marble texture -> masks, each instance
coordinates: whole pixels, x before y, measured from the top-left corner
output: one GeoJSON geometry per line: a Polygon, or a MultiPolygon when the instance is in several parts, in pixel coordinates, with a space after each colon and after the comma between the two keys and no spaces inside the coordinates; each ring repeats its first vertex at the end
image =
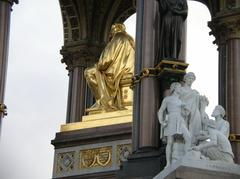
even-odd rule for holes
{"type": "Polygon", "coordinates": [[[214,120],[210,119],[205,110],[209,103],[208,99],[205,95],[201,95],[195,90],[191,89],[191,85],[196,78],[193,72],[189,72],[184,77],[183,87],[179,82],[173,82],[170,87],[170,95],[165,97],[158,112],[158,118],[161,125],[161,133],[160,135],[161,139],[167,143],[166,150],[166,158],[167,164],[165,170],[183,158],[187,159],[204,161],[216,161],[228,164],[233,164],[234,155],[233,154],[231,145],[228,139],[229,135],[229,123],[224,119],[225,115],[225,109],[218,104],[213,111],[211,116],[215,118],[214,120]]]}
{"type": "Polygon", "coordinates": [[[164,170],[154,177],[154,179],[174,179],[178,178],[191,179],[238,179],[240,178],[240,167],[239,165],[220,162],[218,161],[211,161],[195,159],[184,158],[180,160],[179,160],[172,165],[164,169],[164,170]]]}

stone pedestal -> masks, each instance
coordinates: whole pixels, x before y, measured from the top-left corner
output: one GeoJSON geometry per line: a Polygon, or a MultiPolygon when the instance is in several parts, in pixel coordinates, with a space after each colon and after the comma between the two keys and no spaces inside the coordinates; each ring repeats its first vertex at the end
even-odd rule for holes
{"type": "Polygon", "coordinates": [[[61,132],[57,133],[55,139],[51,141],[55,148],[53,175],[53,179],[69,179],[92,178],[96,179],[101,178],[116,178],[116,173],[120,168],[121,162],[125,161],[129,153],[131,153],[131,132],[132,128],[131,123],[126,123],[122,124],[119,124],[99,127],[95,127],[84,129],[61,132]]]}
{"type": "Polygon", "coordinates": [[[240,177],[240,166],[235,164],[231,164],[222,162],[215,161],[199,160],[192,160],[184,158],[181,160],[179,160],[171,165],[171,166],[165,169],[156,176],[155,175],[154,179],[203,179],[239,179],[240,177]]]}

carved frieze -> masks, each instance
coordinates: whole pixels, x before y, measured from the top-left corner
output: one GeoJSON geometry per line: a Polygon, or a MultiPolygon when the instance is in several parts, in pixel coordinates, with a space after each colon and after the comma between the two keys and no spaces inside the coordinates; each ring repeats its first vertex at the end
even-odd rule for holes
{"type": "Polygon", "coordinates": [[[100,172],[104,172],[115,171],[119,170],[119,168],[122,162],[127,160],[128,156],[132,151],[131,140],[127,139],[125,140],[120,140],[103,143],[91,144],[86,145],[82,146],[76,146],[64,148],[60,148],[55,150],[54,168],[53,174],[53,178],[60,178],[70,176],[79,175],[83,175],[100,172]]]}
{"type": "Polygon", "coordinates": [[[111,166],[112,164],[112,146],[106,146],[108,147],[96,148],[84,150],[81,150],[80,153],[80,163],[79,165],[81,169],[92,168],[98,167],[102,167],[111,166]]]}

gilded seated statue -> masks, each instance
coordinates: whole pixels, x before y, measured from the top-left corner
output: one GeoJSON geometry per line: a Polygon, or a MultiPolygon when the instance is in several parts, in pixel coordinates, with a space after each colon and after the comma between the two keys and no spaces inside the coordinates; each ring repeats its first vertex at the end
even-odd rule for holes
{"type": "Polygon", "coordinates": [[[92,67],[86,69],[84,74],[88,85],[90,89],[96,100],[96,103],[90,108],[86,111],[98,110],[102,110],[109,111],[123,109],[124,107],[123,99],[124,93],[128,90],[122,90],[121,85],[122,83],[124,87],[124,81],[132,78],[134,70],[134,60],[135,58],[134,41],[132,37],[126,33],[124,24],[114,24],[111,28],[110,37],[110,41],[102,52],[98,62],[92,67]]]}

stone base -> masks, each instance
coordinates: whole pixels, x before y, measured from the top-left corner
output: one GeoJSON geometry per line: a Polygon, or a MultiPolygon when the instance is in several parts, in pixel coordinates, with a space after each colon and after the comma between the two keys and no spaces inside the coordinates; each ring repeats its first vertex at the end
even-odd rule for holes
{"type": "Polygon", "coordinates": [[[132,122],[132,106],[127,106],[126,109],[116,111],[108,112],[100,111],[96,113],[98,114],[90,114],[82,117],[82,121],[80,122],[72,123],[61,125],[61,132],[71,131],[76,130],[92,128],[98,127],[115,125],[119,124],[128,123],[132,122]]]}
{"type": "Polygon", "coordinates": [[[235,164],[231,164],[223,162],[216,161],[198,160],[193,160],[184,158],[180,160],[179,160],[171,165],[170,167],[166,168],[156,176],[155,175],[154,179],[177,179],[175,178],[182,179],[239,179],[240,177],[240,166],[235,164]]]}
{"type": "Polygon", "coordinates": [[[151,179],[158,173],[162,170],[166,163],[165,159],[164,150],[156,150],[150,149],[150,151],[146,148],[147,149],[143,149],[143,151],[138,153],[132,154],[129,156],[128,161],[122,163],[121,168],[117,173],[117,179],[151,179]]]}
{"type": "Polygon", "coordinates": [[[88,178],[88,179],[95,178],[93,179],[102,178],[116,178],[116,173],[120,168],[120,163],[125,160],[128,154],[131,153],[131,134],[132,130],[131,123],[120,124],[86,129],[84,129],[57,133],[55,139],[51,141],[55,148],[53,175],[54,179],[73,179],[88,178]]]}

